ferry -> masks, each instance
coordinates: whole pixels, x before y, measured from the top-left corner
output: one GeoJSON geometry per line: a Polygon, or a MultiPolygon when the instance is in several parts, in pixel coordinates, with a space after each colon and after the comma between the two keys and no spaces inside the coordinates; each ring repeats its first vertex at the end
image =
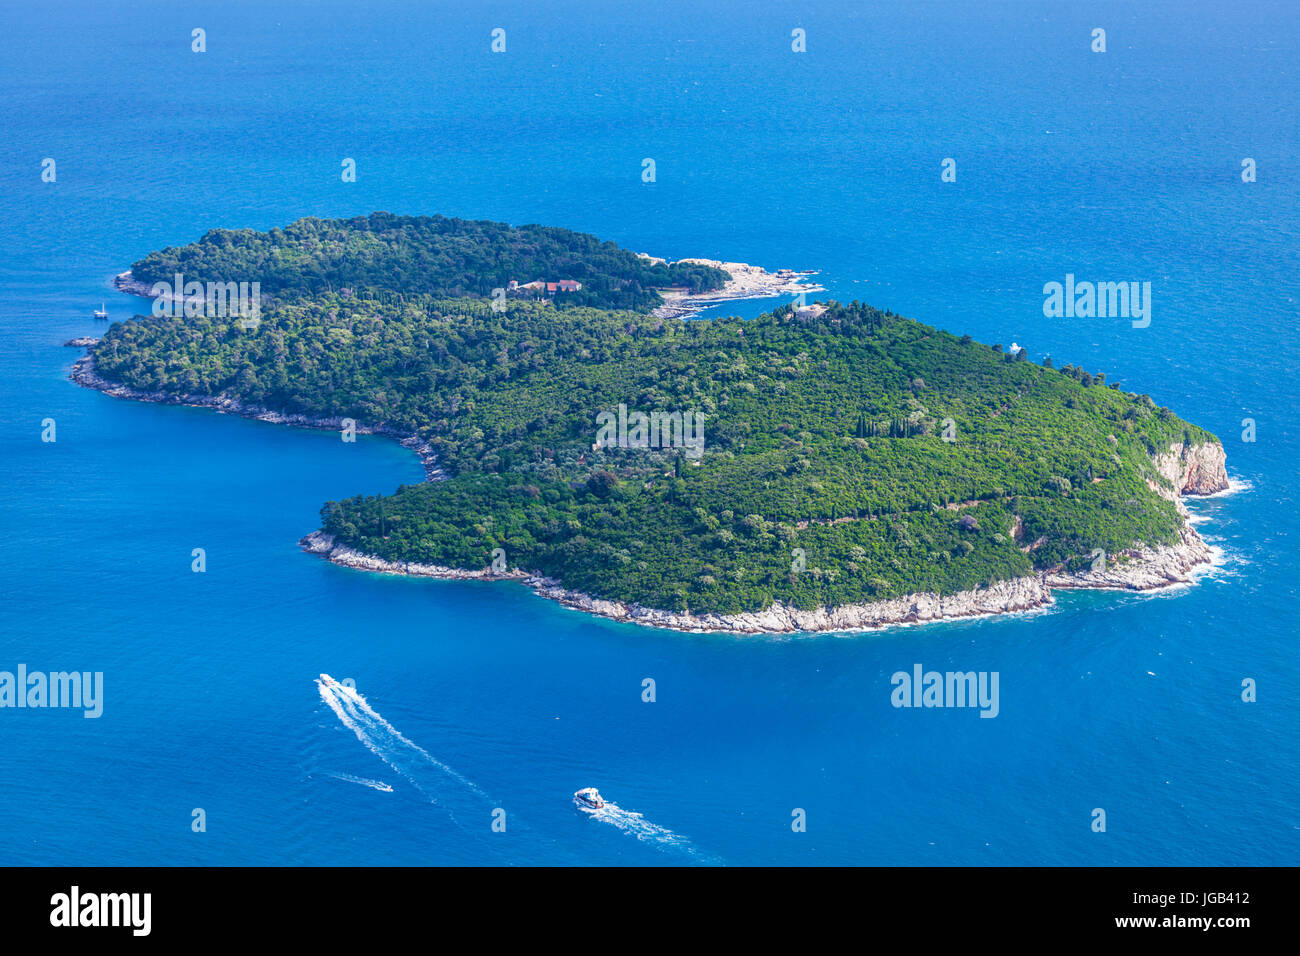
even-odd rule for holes
{"type": "Polygon", "coordinates": [[[574,801],[577,807],[596,810],[602,808],[606,805],[595,787],[589,787],[581,789],[574,793],[574,801]]]}
{"type": "Polygon", "coordinates": [[[109,318],[103,302],[101,302],[101,309],[93,312],[94,319],[106,321],[109,318]]]}

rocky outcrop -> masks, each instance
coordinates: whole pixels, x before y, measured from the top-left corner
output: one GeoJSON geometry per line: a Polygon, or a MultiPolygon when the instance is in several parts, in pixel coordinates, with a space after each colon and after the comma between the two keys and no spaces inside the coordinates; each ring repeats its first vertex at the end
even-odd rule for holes
{"type": "Polygon", "coordinates": [[[1147,481],[1152,489],[1174,503],[1185,520],[1179,530],[1179,541],[1171,545],[1131,548],[1117,554],[1104,556],[1095,569],[1073,572],[1058,569],[1043,574],[1045,584],[1053,588],[1072,589],[1101,589],[1150,590],[1193,581],[1197,570],[1211,563],[1213,556],[1210,548],[1186,519],[1189,514],[1181,499],[1185,495],[1209,495],[1228,489],[1225,451],[1220,443],[1189,444],[1171,443],[1168,452],[1154,456],[1153,461],[1160,475],[1169,482],[1169,486],[1153,481],[1147,481]]]}
{"type": "Polygon", "coordinates": [[[1043,575],[1044,584],[1052,588],[1081,589],[1151,590],[1192,581],[1195,571],[1211,562],[1212,553],[1209,547],[1190,525],[1184,524],[1180,530],[1180,540],[1177,544],[1143,549],[1128,549],[1115,555],[1106,555],[1098,563],[1097,569],[1077,572],[1051,571],[1043,575]]]}
{"type": "MultiPolygon", "coordinates": [[[[729,273],[730,277],[720,290],[695,294],[672,290],[659,290],[664,303],[652,312],[652,316],[659,318],[684,318],[692,316],[707,308],[730,301],[790,295],[809,295],[827,290],[805,279],[808,273],[799,273],[786,269],[772,273],[761,267],[748,264],[697,258],[689,258],[678,261],[717,268],[729,273]]],[[[810,318],[821,313],[816,311],[810,318]]]]}
{"type": "MultiPolygon", "coordinates": [[[[149,298],[154,298],[151,285],[135,278],[130,270],[114,276],[114,285],[117,289],[128,294],[149,298]]],[[[171,295],[165,295],[160,298],[170,299],[171,295]]]]}
{"type": "Polygon", "coordinates": [[[1174,495],[1207,495],[1227,490],[1229,486],[1226,470],[1226,453],[1221,443],[1189,444],[1171,443],[1167,452],[1154,456],[1153,460],[1158,471],[1172,485],[1174,495]]]}

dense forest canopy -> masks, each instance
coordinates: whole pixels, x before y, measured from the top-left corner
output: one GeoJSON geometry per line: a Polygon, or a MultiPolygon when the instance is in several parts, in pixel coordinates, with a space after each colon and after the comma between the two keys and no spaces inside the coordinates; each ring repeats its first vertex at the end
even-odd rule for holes
{"type": "Polygon", "coordinates": [[[390,293],[485,297],[516,282],[575,280],[583,284],[581,290],[555,293],[555,304],[615,308],[650,309],[663,302],[655,289],[681,285],[697,292],[720,289],[729,276],[725,271],[695,263],[664,264],[579,232],[536,225],[513,227],[503,223],[441,217],[410,217],[380,212],[341,221],[306,218],[270,231],[212,229],[195,243],[154,252],[132,265],[132,276],[142,283],[171,282],[176,274],[197,282],[259,281],[263,294],[280,298],[347,289],[358,295],[390,293]]]}
{"type": "MultiPolygon", "coordinates": [[[[819,316],[784,306],[756,319],[683,320],[652,318],[644,308],[617,310],[511,300],[503,313],[484,301],[392,282],[376,264],[374,278],[404,289],[402,297],[366,299],[328,289],[350,254],[333,248],[297,262],[292,273],[308,288],[267,308],[256,330],[217,317],[141,318],[112,326],[93,354],[102,376],[142,390],[228,397],[280,411],[358,420],[420,435],[434,446],[451,479],[323,506],[322,526],[344,544],[385,558],[481,570],[502,547],[512,567],[544,573],[583,593],[673,610],[733,612],[760,609],[778,600],[800,607],[864,602],[916,591],[951,593],[1052,566],[1078,566],[1091,552],[1173,541],[1182,522],[1174,506],[1150,487],[1165,485],[1150,457],[1175,442],[1216,440],[1153,402],[1073,367],[1054,369],[859,303],[833,303],[819,316]],[[598,447],[598,416],[620,407],[645,413],[692,413],[701,423],[702,455],[679,448],[598,447]],[[795,549],[800,549],[807,567],[793,571],[795,549]]],[[[440,275],[464,274],[463,291],[495,225],[472,223],[469,259],[440,264],[440,275]]],[[[205,253],[157,254],[197,279],[205,253]]],[[[298,236],[328,233],[331,224],[306,219],[288,228],[298,236]]],[[[274,231],[252,246],[268,255],[291,246],[274,231]]],[[[427,219],[432,231],[444,237],[454,220],[427,219]]],[[[595,254],[621,255],[600,243],[595,254]]]]}

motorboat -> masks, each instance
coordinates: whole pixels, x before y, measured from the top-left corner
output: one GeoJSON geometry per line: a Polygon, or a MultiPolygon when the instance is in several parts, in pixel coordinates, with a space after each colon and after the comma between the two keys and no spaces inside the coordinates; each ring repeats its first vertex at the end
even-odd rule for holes
{"type": "Polygon", "coordinates": [[[579,790],[575,792],[573,797],[575,804],[581,808],[591,809],[594,810],[603,808],[606,804],[595,787],[587,787],[579,790]]]}

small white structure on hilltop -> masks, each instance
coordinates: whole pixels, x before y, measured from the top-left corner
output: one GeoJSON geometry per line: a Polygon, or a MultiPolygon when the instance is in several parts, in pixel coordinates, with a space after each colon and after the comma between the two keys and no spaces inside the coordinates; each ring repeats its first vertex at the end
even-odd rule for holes
{"type": "Polygon", "coordinates": [[[1012,342],[1009,350],[1009,354],[1014,355],[1023,350],[1023,348],[1019,346],[1014,342],[1012,342]]]}

